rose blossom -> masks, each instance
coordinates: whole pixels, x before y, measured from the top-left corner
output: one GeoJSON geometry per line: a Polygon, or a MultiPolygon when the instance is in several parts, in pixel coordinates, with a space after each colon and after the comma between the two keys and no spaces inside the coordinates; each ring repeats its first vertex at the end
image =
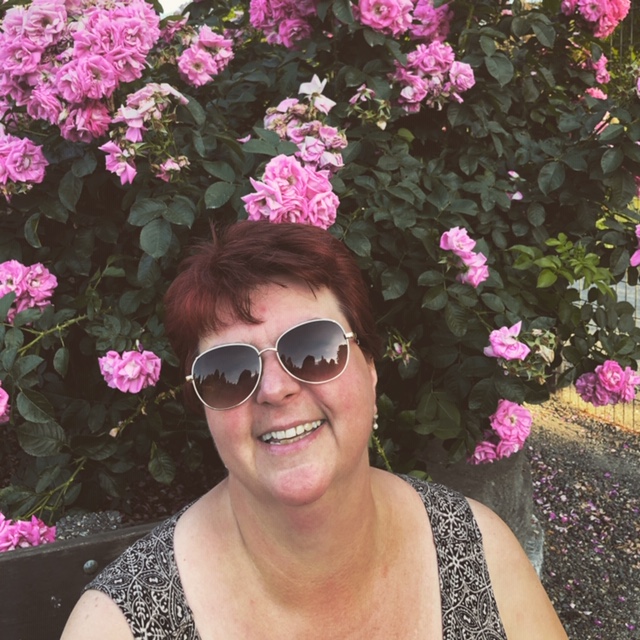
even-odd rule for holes
{"type": "Polygon", "coordinates": [[[638,248],[633,254],[630,259],[630,266],[637,267],[640,263],[640,223],[635,228],[635,234],[638,241],[638,248]]]}
{"type": "Polygon", "coordinates": [[[360,0],[357,7],[357,14],[361,23],[374,29],[395,36],[404,33],[410,28],[412,19],[411,12],[413,8],[413,3],[409,0],[360,0]]]}
{"type": "Polygon", "coordinates": [[[303,166],[295,157],[280,155],[274,158],[267,164],[262,181],[249,179],[256,192],[242,197],[250,220],[265,218],[275,223],[286,222],[294,222],[313,225],[326,229],[334,223],[339,203],[337,196],[333,192],[328,177],[328,171],[317,171],[309,166],[303,166]]]}
{"type": "Polygon", "coordinates": [[[45,168],[48,164],[42,152],[42,148],[26,138],[19,138],[13,135],[0,133],[0,183],[5,184],[10,180],[15,183],[40,183],[44,180],[45,168]]]}
{"type": "Polygon", "coordinates": [[[494,414],[490,418],[490,422],[492,427],[502,440],[515,443],[520,449],[529,435],[532,423],[532,416],[528,409],[518,404],[505,399],[501,399],[494,414]]]}
{"type": "Polygon", "coordinates": [[[8,423],[10,416],[9,394],[2,388],[0,382],[0,424],[8,423]]]}
{"type": "Polygon", "coordinates": [[[582,374],[575,383],[576,390],[583,400],[597,406],[630,402],[635,398],[636,388],[640,383],[640,376],[628,366],[623,369],[620,364],[612,360],[608,360],[596,367],[594,372],[582,374]]]}
{"type": "Polygon", "coordinates": [[[13,521],[6,518],[0,511],[0,552],[21,548],[55,542],[56,526],[49,527],[41,520],[34,515],[29,521],[13,521]]]}
{"type": "Polygon", "coordinates": [[[462,256],[461,261],[467,270],[457,275],[457,280],[464,284],[469,284],[476,288],[489,277],[489,270],[486,264],[487,257],[480,253],[470,253],[472,254],[462,256]]]}
{"type": "Polygon", "coordinates": [[[108,386],[129,393],[137,393],[142,389],[156,384],[160,376],[161,364],[160,358],[150,351],[137,350],[139,351],[125,351],[121,355],[114,351],[110,351],[104,356],[98,359],[100,370],[108,386]]]}
{"type": "Polygon", "coordinates": [[[476,241],[470,238],[466,229],[459,227],[454,227],[443,233],[440,240],[440,248],[444,250],[448,250],[453,252],[457,255],[468,253],[472,251],[476,244],[476,241]]]}
{"type": "Polygon", "coordinates": [[[26,309],[36,307],[41,308],[50,304],[50,299],[57,284],[57,279],[40,262],[27,267],[14,259],[0,264],[0,298],[11,292],[15,292],[16,296],[7,316],[7,321],[12,322],[16,314],[26,309]]]}
{"type": "Polygon", "coordinates": [[[488,441],[482,441],[477,444],[475,449],[468,461],[473,464],[491,463],[497,459],[498,459],[496,445],[488,441]]]}
{"type": "Polygon", "coordinates": [[[596,367],[595,372],[598,379],[598,383],[608,391],[617,394],[621,392],[624,387],[626,382],[625,378],[624,371],[618,362],[611,360],[607,360],[603,364],[596,367]]]}
{"type": "Polygon", "coordinates": [[[517,340],[523,322],[519,321],[511,327],[503,327],[497,330],[491,332],[489,338],[490,346],[484,348],[484,354],[490,357],[498,358],[502,358],[506,360],[524,360],[530,352],[530,348],[525,344],[517,340]]]}

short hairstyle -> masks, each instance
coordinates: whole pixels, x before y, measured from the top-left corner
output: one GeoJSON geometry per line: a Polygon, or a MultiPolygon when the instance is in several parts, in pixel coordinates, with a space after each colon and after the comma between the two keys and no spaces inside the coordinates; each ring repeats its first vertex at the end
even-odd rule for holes
{"type": "Polygon", "coordinates": [[[192,254],[182,262],[179,273],[166,292],[164,299],[166,332],[186,374],[190,372],[193,361],[197,355],[200,338],[227,325],[229,317],[254,324],[259,321],[252,315],[251,298],[257,288],[286,279],[302,282],[315,291],[326,287],[336,298],[351,328],[356,334],[360,347],[367,356],[374,358],[379,355],[380,346],[368,291],[362,272],[350,250],[328,231],[312,226],[293,223],[276,224],[266,221],[245,221],[230,225],[221,231],[212,228],[213,239],[199,243],[192,254]]]}

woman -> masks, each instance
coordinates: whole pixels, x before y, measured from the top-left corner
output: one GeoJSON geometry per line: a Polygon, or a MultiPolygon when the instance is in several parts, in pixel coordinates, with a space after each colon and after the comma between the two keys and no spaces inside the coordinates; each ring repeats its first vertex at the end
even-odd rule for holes
{"type": "Polygon", "coordinates": [[[229,473],[225,480],[131,549],[90,584],[68,621],[62,640],[86,639],[302,639],[555,640],[567,637],[529,561],[509,529],[492,511],[445,488],[380,471],[369,466],[368,444],[376,413],[376,334],[366,288],[357,265],[344,245],[325,231],[310,226],[241,222],[191,256],[166,295],[166,328],[204,412],[216,447],[229,473]]]}

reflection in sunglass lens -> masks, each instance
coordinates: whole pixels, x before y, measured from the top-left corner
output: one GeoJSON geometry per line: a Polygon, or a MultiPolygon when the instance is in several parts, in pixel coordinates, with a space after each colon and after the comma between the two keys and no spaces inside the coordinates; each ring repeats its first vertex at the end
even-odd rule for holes
{"type": "Polygon", "coordinates": [[[206,404],[217,409],[231,408],[243,402],[252,392],[257,384],[260,371],[260,361],[257,351],[246,345],[228,345],[210,351],[199,358],[194,369],[194,380],[202,398],[206,404]]]}
{"type": "Polygon", "coordinates": [[[323,382],[331,380],[340,374],[346,366],[348,355],[348,343],[340,326],[334,322],[325,320],[319,320],[295,327],[284,334],[278,342],[277,347],[279,356],[283,365],[292,375],[306,382],[323,382]]]}

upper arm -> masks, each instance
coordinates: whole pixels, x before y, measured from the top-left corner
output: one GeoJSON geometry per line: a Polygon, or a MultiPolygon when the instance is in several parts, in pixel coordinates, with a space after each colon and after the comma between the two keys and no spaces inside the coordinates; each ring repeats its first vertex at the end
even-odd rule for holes
{"type": "Polygon", "coordinates": [[[517,539],[507,525],[489,508],[473,500],[469,500],[473,512],[483,537],[483,544],[489,573],[499,612],[509,640],[567,640],[567,636],[555,611],[532,565],[517,539]]]}
{"type": "Polygon", "coordinates": [[[124,615],[113,601],[104,593],[93,590],[88,590],[79,599],[70,616],[64,629],[61,640],[134,640],[124,615]]]}

